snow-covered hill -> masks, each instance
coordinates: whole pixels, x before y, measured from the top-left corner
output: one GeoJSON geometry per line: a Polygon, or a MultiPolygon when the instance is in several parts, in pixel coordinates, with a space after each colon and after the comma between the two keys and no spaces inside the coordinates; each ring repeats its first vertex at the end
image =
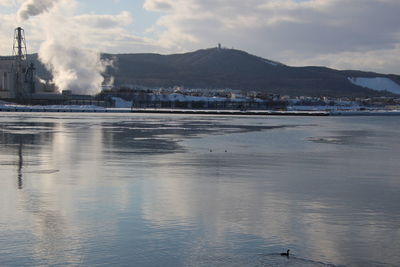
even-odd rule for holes
{"type": "Polygon", "coordinates": [[[362,87],[371,89],[379,91],[385,91],[391,92],[396,94],[400,94],[400,85],[388,78],[384,77],[378,77],[370,78],[362,77],[364,78],[358,77],[359,78],[349,77],[349,81],[354,84],[362,87]]]}

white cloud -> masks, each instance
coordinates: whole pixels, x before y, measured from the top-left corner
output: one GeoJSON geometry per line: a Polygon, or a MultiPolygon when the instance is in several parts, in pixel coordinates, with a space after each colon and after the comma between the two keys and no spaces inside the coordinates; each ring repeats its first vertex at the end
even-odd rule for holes
{"type": "Polygon", "coordinates": [[[11,6],[15,6],[19,4],[22,0],[0,0],[0,6],[4,6],[8,7],[11,6]]]}
{"type": "Polygon", "coordinates": [[[291,64],[300,64],[304,62],[318,65],[323,62],[330,66],[336,66],[342,68],[351,67],[389,71],[394,67],[400,69],[400,63],[392,63],[393,59],[383,64],[381,58],[388,59],[395,54],[400,59],[400,51],[397,46],[400,42],[400,21],[397,16],[400,11],[400,1],[396,0],[313,0],[305,1],[283,0],[184,0],[146,0],[143,7],[150,11],[164,12],[162,16],[158,21],[159,45],[171,50],[184,50],[202,48],[221,42],[228,46],[232,46],[246,50],[259,55],[291,64]],[[353,64],[351,60],[345,60],[363,53],[370,56],[369,63],[377,62],[377,66],[367,64],[362,60],[358,60],[359,65],[353,64]]]}
{"type": "Polygon", "coordinates": [[[398,59],[400,54],[400,43],[391,49],[373,50],[367,51],[345,52],[329,54],[325,54],[319,55],[309,59],[293,60],[293,65],[314,65],[316,61],[321,65],[328,65],[334,68],[339,69],[360,69],[371,70],[379,72],[386,73],[399,74],[399,71],[398,71],[400,63],[398,59]]]}
{"type": "Polygon", "coordinates": [[[12,42],[14,28],[16,28],[18,24],[16,20],[16,18],[14,14],[0,14],[1,19],[0,28],[0,52],[5,55],[10,55],[12,52],[12,42]]]}
{"type": "Polygon", "coordinates": [[[129,12],[125,11],[117,15],[104,15],[86,14],[78,16],[75,16],[73,19],[76,26],[80,25],[84,25],[86,27],[103,29],[107,29],[124,26],[131,24],[133,21],[132,15],[129,12]]]}
{"type": "MultiPolygon", "coordinates": [[[[351,68],[399,73],[400,65],[400,29],[400,21],[397,16],[400,11],[400,0],[310,0],[306,1],[282,0],[146,0],[143,6],[144,10],[136,12],[158,12],[160,18],[143,33],[139,35],[132,32],[134,19],[130,12],[122,11],[118,14],[79,13],[79,2],[72,0],[52,0],[66,4],[78,3],[74,8],[68,7],[73,11],[62,14],[66,19],[61,31],[79,31],[81,45],[106,52],[116,53],[129,52],[160,52],[167,53],[189,51],[214,46],[218,43],[244,50],[254,54],[291,65],[325,65],[346,70],[351,68]]],[[[0,25],[0,54],[11,54],[12,30],[19,25],[15,14],[4,14],[0,13],[2,21],[0,25]]],[[[26,31],[29,51],[38,51],[39,45],[46,38],[36,17],[20,24],[26,31]]],[[[0,5],[16,6],[22,0],[0,0],[0,5]]],[[[120,5],[117,0],[109,4],[120,5]]],[[[26,3],[40,0],[27,0],[26,3]]]]}
{"type": "Polygon", "coordinates": [[[12,3],[16,10],[22,2],[21,8],[13,13],[3,13],[0,9],[0,16],[2,20],[0,24],[0,55],[8,55],[12,53],[12,41],[14,27],[22,26],[25,30],[28,48],[28,53],[37,52],[41,43],[46,39],[46,33],[43,28],[48,26],[59,32],[62,38],[64,35],[69,36],[73,33],[82,36],[81,41],[81,46],[104,52],[116,53],[120,52],[155,51],[159,51],[153,40],[147,37],[139,36],[131,32],[130,27],[134,24],[134,19],[131,13],[126,11],[122,11],[118,14],[113,14],[79,13],[79,3],[74,0],[60,0],[52,1],[53,4],[51,8],[40,9],[35,8],[33,13],[28,13],[33,16],[27,20],[21,21],[18,15],[25,14],[26,7],[32,0],[25,1],[21,0],[7,1],[1,0],[0,4],[12,3]],[[64,22],[59,25],[51,25],[51,21],[45,22],[47,18],[41,19],[46,15],[49,10],[59,14],[58,20],[64,22]],[[59,3],[55,7],[54,3],[59,3]]]}

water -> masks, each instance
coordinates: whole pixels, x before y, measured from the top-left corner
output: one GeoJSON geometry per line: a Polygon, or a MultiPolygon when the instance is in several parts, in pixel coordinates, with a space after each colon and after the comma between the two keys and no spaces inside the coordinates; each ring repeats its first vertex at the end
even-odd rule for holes
{"type": "Polygon", "coordinates": [[[307,266],[400,266],[400,117],[220,117],[212,116],[56,114],[1,113],[0,119],[0,266],[307,266]],[[293,255],[288,258],[279,255],[290,248],[293,255]]]}

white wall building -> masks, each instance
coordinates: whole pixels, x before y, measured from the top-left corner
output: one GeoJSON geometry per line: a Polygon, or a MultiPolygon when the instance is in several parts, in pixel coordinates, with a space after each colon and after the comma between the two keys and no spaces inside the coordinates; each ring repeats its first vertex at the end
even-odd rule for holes
{"type": "Polygon", "coordinates": [[[15,89],[14,91],[15,85],[15,75],[13,71],[13,64],[15,63],[16,59],[16,58],[12,56],[7,56],[9,57],[0,57],[0,98],[4,98],[7,99],[11,98],[15,98],[15,89]]]}

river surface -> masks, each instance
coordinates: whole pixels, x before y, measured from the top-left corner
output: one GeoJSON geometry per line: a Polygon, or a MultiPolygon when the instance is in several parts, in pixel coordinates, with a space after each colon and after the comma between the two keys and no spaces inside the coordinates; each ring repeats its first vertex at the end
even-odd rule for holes
{"type": "Polygon", "coordinates": [[[1,113],[0,118],[0,266],[284,266],[400,266],[400,117],[243,117],[168,115],[96,114],[49,114],[1,113]],[[279,256],[288,249],[291,253],[290,258],[279,256]]]}

